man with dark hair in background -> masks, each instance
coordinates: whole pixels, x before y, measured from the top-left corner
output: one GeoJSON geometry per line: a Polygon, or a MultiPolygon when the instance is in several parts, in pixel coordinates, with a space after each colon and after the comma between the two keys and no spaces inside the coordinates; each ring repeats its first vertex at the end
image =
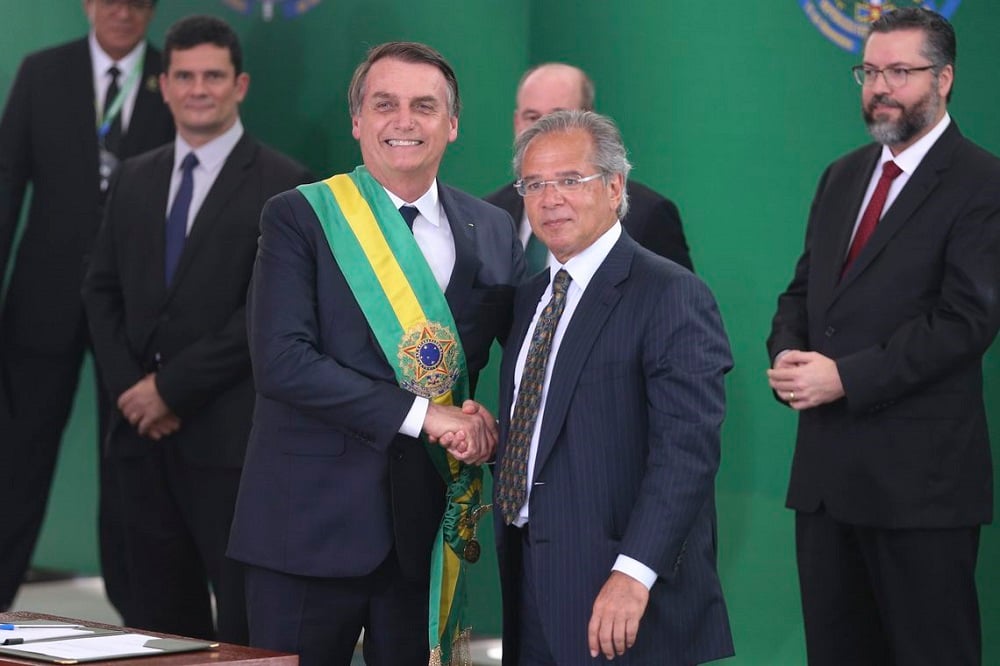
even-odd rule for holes
{"type": "MultiPolygon", "coordinates": [[[[513,123],[515,137],[545,115],[558,110],[594,110],[595,90],[592,80],[580,68],[560,63],[546,63],[532,68],[524,73],[518,85],[513,123]]],[[[629,179],[626,185],[630,205],[628,213],[622,221],[625,229],[640,245],[689,269],[693,267],[678,210],[674,203],[647,187],[629,179]]],[[[529,274],[546,267],[549,257],[547,249],[533,234],[526,216],[523,200],[510,183],[484,198],[507,211],[519,227],[519,234],[524,247],[529,274]]]]}
{"type": "Polygon", "coordinates": [[[962,136],[947,110],[955,79],[956,40],[952,26],[940,14],[909,7],[886,13],[872,24],[855,77],[861,88],[863,118],[875,142],[834,161],[822,176],[810,211],[805,247],[787,290],[780,296],[767,346],[773,365],[767,376],[777,399],[799,412],[799,427],[786,505],[796,511],[797,554],[809,664],[813,665],[969,665],[981,662],[981,629],[975,578],[980,526],[992,519],[992,465],[983,396],[982,358],[1000,326],[1000,161],[962,136]]]}
{"type": "Polygon", "coordinates": [[[228,553],[247,564],[248,607],[252,645],[299,653],[303,666],[347,666],[363,627],[365,662],[371,666],[426,666],[432,649],[443,664],[466,635],[460,620],[462,568],[479,558],[474,526],[479,513],[480,463],[492,454],[496,439],[496,421],[481,406],[464,413],[494,340],[506,337],[513,291],[523,272],[522,250],[507,213],[438,181],[437,173],[447,145],[457,138],[460,98],[453,69],[437,51],[421,43],[393,42],[374,47],[356,70],[349,91],[353,136],[359,141],[364,164],[353,171],[282,194],[269,202],[262,216],[260,249],[248,301],[251,353],[258,396],[228,553]],[[431,441],[450,431],[463,434],[449,452],[431,441]]]}
{"type": "Polygon", "coordinates": [[[167,32],[160,86],[177,126],[176,142],[124,162],[112,182],[105,216],[83,291],[94,349],[116,409],[110,426],[109,451],[125,497],[126,550],[134,597],[122,619],[132,627],[244,644],[248,642],[242,567],[224,556],[249,431],[254,395],[246,331],[245,302],[257,245],[259,213],[268,197],[311,178],[303,167],[245,134],[238,112],[249,85],[237,36],[225,22],[214,17],[192,16],[175,23],[167,32]],[[213,621],[209,581],[217,604],[217,632],[213,621]]]}
{"type": "MultiPolygon", "coordinates": [[[[0,281],[10,271],[10,281],[0,309],[0,441],[4,453],[0,478],[0,506],[11,508],[0,536],[0,610],[10,606],[26,571],[42,524],[60,442],[76,392],[83,355],[88,343],[80,289],[110,175],[120,160],[168,142],[174,134],[173,122],[157,88],[157,75],[161,70],[159,52],[144,40],[154,12],[155,0],[82,0],[91,28],[89,36],[29,55],[20,66],[0,121],[0,281]],[[29,184],[33,193],[26,224],[14,257],[17,226],[29,184]]],[[[100,552],[107,596],[122,614],[129,595],[121,538],[120,511],[112,478],[102,461],[100,477],[100,552]]],[[[98,388],[100,434],[103,440],[106,405],[98,388]]]]}

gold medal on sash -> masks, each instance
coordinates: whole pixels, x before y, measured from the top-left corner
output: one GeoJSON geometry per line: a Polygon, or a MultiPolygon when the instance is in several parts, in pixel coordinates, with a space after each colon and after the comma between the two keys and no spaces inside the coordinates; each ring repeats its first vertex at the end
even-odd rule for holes
{"type": "Polygon", "coordinates": [[[459,377],[458,356],[459,350],[456,344],[455,334],[447,327],[437,322],[427,321],[421,324],[413,327],[404,333],[399,344],[398,359],[403,379],[401,386],[412,393],[430,399],[443,395],[450,391],[459,377]]]}

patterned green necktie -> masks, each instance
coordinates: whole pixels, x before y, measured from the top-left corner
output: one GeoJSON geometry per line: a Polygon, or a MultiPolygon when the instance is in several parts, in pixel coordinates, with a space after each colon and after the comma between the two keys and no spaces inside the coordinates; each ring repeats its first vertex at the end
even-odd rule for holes
{"type": "Polygon", "coordinates": [[[571,278],[565,269],[559,269],[554,278],[552,296],[537,321],[526,358],[519,387],[517,401],[511,421],[507,443],[497,482],[497,498],[506,524],[511,524],[517,517],[527,497],[527,470],[531,441],[538,415],[547,364],[556,327],[565,305],[567,291],[571,278]]]}

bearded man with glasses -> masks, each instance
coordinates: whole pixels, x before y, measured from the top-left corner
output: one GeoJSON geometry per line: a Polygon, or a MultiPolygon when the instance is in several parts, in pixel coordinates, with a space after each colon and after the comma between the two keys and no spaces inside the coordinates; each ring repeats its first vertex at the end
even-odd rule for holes
{"type": "Polygon", "coordinates": [[[968,665],[981,663],[981,634],[975,576],[980,526],[992,519],[992,467],[983,398],[982,357],[1000,327],[1000,161],[962,136],[946,109],[955,83],[956,40],[952,26],[938,14],[917,7],[888,12],[872,24],[862,63],[852,71],[861,89],[862,115],[875,142],[834,162],[822,177],[811,209],[804,250],[787,290],[780,296],[767,346],[773,366],[767,375],[776,399],[800,413],[787,505],[796,511],[797,553],[809,665],[968,665]]]}
{"type": "MultiPolygon", "coordinates": [[[[13,507],[0,538],[0,610],[10,606],[27,569],[43,519],[59,445],[75,395],[84,352],[89,346],[80,290],[111,174],[121,160],[173,140],[175,126],[156,85],[161,66],[160,53],[144,40],[154,12],[155,0],[82,0],[91,28],[88,36],[26,56],[9,92],[0,125],[0,278],[12,270],[0,311],[0,431],[6,472],[0,485],[0,506],[13,507]],[[16,232],[29,184],[33,192],[20,244],[15,249],[16,232]]],[[[102,461],[100,513],[101,566],[109,599],[122,612],[129,596],[116,488],[102,461]]],[[[97,388],[100,430],[110,407],[104,399],[105,391],[97,388]]]]}

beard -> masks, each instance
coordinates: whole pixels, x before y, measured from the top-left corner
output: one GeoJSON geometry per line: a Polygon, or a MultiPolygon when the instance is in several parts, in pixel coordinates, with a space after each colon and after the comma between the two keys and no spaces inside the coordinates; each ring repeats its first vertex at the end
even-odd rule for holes
{"type": "Polygon", "coordinates": [[[935,80],[931,90],[924,96],[909,106],[904,105],[885,94],[876,95],[870,101],[868,105],[863,107],[863,117],[869,133],[875,141],[883,145],[893,146],[907,143],[931,126],[937,117],[942,103],[939,95],[937,81],[935,80]],[[877,104],[898,109],[902,111],[897,119],[875,118],[873,107],[877,104]]]}

